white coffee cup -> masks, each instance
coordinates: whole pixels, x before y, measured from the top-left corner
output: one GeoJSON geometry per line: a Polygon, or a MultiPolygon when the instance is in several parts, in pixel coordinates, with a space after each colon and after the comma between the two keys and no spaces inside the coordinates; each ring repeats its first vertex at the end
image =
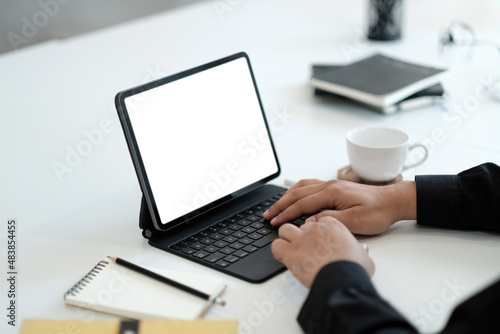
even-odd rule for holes
{"type": "Polygon", "coordinates": [[[393,180],[404,170],[419,165],[425,161],[428,155],[426,147],[421,143],[414,143],[410,144],[408,134],[400,130],[386,127],[368,127],[364,128],[360,128],[349,131],[346,137],[348,155],[352,168],[357,175],[365,181],[376,182],[387,182],[393,180]],[[406,164],[407,153],[411,150],[419,147],[423,149],[424,154],[418,161],[406,164]]]}

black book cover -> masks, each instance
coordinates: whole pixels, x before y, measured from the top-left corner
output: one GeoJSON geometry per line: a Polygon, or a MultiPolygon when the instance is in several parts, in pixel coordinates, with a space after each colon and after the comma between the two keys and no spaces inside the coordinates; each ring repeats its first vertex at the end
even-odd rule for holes
{"type": "MultiPolygon", "coordinates": [[[[417,92],[397,102],[393,105],[384,107],[376,106],[361,102],[357,100],[347,98],[343,96],[324,90],[317,88],[314,89],[314,95],[322,97],[329,97],[336,99],[348,100],[365,106],[383,113],[391,113],[402,110],[407,110],[432,105],[445,100],[446,96],[443,86],[439,83],[438,83],[430,87],[417,92]]],[[[316,76],[320,73],[326,71],[330,71],[330,72],[341,69],[345,66],[342,65],[313,64],[312,67],[312,77],[316,76]]]]}
{"type": "Polygon", "coordinates": [[[382,107],[392,105],[420,91],[438,84],[440,76],[445,70],[436,68],[414,64],[402,61],[379,54],[340,68],[324,68],[323,70],[315,72],[311,80],[311,85],[315,88],[358,100],[365,103],[382,107]]]}

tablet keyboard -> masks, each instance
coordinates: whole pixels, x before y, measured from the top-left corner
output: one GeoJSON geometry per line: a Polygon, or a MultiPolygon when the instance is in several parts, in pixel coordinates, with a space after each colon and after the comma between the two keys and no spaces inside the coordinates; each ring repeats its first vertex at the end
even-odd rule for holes
{"type": "MultiPolygon", "coordinates": [[[[273,227],[269,222],[262,217],[262,213],[278,200],[280,199],[283,194],[278,194],[264,201],[229,218],[215,224],[177,243],[170,247],[173,249],[224,268],[232,264],[269,244],[278,236],[277,227],[273,227]]],[[[304,223],[308,216],[305,215],[291,222],[298,226],[304,223]]]]}

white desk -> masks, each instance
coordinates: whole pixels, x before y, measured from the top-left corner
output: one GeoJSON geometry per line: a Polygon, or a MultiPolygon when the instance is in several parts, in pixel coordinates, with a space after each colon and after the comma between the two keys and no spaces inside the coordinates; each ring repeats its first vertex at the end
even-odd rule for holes
{"type": "MultiPolygon", "coordinates": [[[[437,32],[454,19],[464,19],[475,28],[480,38],[498,40],[500,5],[495,1],[406,1],[404,39],[394,43],[370,43],[359,40],[366,18],[365,1],[254,1],[221,1],[233,8],[220,15],[209,1],[72,39],[44,44],[0,56],[1,92],[0,150],[2,157],[0,171],[0,208],[2,253],[6,254],[6,221],[12,217],[18,220],[18,273],[17,328],[8,327],[6,316],[2,317],[2,333],[16,333],[24,318],[107,318],[64,306],[63,293],[106,255],[117,255],[144,265],[177,269],[209,275],[221,274],[149,246],[141,236],[137,223],[140,192],[113,103],[114,96],[118,91],[240,51],[246,51],[250,56],[268,118],[281,114],[272,129],[283,173],[276,183],[281,185],[284,179],[317,178],[328,179],[336,176],[336,171],[348,163],[343,137],[350,128],[379,123],[409,131],[414,140],[424,140],[432,151],[426,163],[404,174],[410,180],[415,174],[454,173],[486,161],[500,163],[500,103],[489,97],[473,98],[481,76],[500,73],[500,57],[493,49],[479,48],[472,59],[468,59],[464,50],[455,49],[443,56],[437,53],[437,32]],[[354,105],[319,102],[307,86],[311,63],[345,63],[378,51],[415,61],[449,67],[449,75],[444,83],[453,98],[449,112],[436,107],[383,116],[354,105]],[[85,140],[85,132],[101,127],[107,130],[86,156],[73,161],[71,171],[57,176],[53,169],[54,162],[64,163],[67,154],[85,140]],[[472,111],[458,114],[457,104],[472,111]],[[455,122],[445,117],[454,111],[455,122]]],[[[500,237],[488,233],[451,231],[416,227],[414,222],[400,222],[383,235],[363,239],[369,246],[378,268],[373,280],[382,295],[424,332],[433,332],[442,327],[454,306],[500,276],[500,237]]],[[[224,275],[229,285],[226,295],[227,307],[211,309],[207,318],[239,318],[242,333],[300,333],[295,318],[307,293],[287,272],[261,285],[252,285],[224,275]],[[283,294],[282,300],[272,302],[272,293],[283,294]]],[[[1,305],[7,305],[6,281],[2,280],[1,305]]],[[[1,270],[7,272],[5,259],[1,270]]]]}

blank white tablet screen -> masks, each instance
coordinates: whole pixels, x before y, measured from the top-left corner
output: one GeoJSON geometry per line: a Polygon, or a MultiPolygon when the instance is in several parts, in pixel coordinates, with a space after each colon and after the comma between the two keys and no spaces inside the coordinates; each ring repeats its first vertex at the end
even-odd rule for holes
{"type": "Polygon", "coordinates": [[[237,59],[129,97],[124,100],[161,221],[166,223],[277,172],[278,168],[247,62],[246,58],[237,59]]]}

